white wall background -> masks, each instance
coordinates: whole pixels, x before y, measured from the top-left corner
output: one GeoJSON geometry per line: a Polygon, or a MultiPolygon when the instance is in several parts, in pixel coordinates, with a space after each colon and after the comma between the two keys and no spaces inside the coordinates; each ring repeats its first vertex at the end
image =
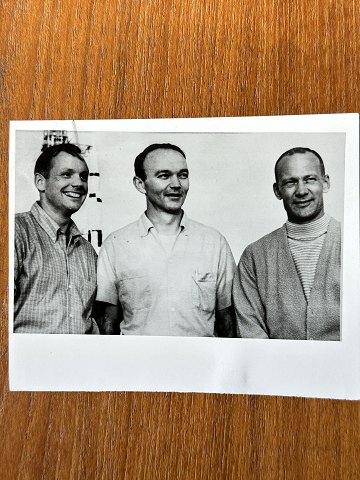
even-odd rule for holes
{"type": "MultiPolygon", "coordinates": [[[[191,218],[218,229],[227,238],[237,263],[245,246],[285,223],[286,215],[281,202],[275,198],[272,189],[274,178],[273,168],[277,158],[289,148],[300,146],[312,148],[322,156],[331,181],[330,191],[325,196],[325,210],[342,222],[344,211],[344,175],[345,133],[180,133],[82,132],[76,133],[68,132],[71,141],[94,146],[88,161],[90,171],[100,171],[100,179],[90,178],[89,193],[95,193],[103,200],[100,204],[93,198],[88,198],[82,208],[73,218],[81,230],[103,228],[104,239],[111,232],[137,219],[145,208],[145,199],[132,185],[134,159],[148,144],[168,142],[178,145],[185,151],[190,173],[190,188],[184,209],[191,218]]],[[[16,166],[15,212],[27,211],[39,196],[33,184],[33,168],[42,146],[43,130],[33,131],[17,131],[15,148],[16,166]]]]}

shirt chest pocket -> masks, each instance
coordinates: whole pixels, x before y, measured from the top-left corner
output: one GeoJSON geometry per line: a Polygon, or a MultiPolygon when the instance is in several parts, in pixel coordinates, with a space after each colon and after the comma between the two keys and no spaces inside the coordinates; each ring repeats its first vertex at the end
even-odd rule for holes
{"type": "Polygon", "coordinates": [[[206,312],[212,313],[215,309],[216,303],[216,275],[211,272],[207,272],[195,271],[193,275],[192,296],[195,307],[202,310],[206,312]]]}
{"type": "Polygon", "coordinates": [[[124,273],[119,282],[119,299],[123,309],[124,310],[130,313],[136,311],[150,308],[151,304],[151,291],[147,275],[145,275],[140,271],[132,270],[124,273]]]}

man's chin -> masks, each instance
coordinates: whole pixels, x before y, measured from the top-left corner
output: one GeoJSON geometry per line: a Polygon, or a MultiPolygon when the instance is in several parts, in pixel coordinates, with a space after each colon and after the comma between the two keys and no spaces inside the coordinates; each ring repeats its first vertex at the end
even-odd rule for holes
{"type": "Polygon", "coordinates": [[[318,217],[318,213],[316,212],[310,212],[300,211],[302,212],[297,212],[296,215],[293,215],[292,218],[291,222],[296,223],[309,223],[317,219],[318,217]]]}
{"type": "Polygon", "coordinates": [[[176,212],[180,211],[183,205],[184,201],[184,199],[180,200],[182,201],[171,202],[167,202],[165,208],[170,212],[176,212]]]}
{"type": "Polygon", "coordinates": [[[181,206],[177,207],[174,207],[168,208],[165,210],[169,213],[177,214],[181,212],[181,206]]]}
{"type": "Polygon", "coordinates": [[[84,202],[82,201],[81,203],[75,204],[76,203],[72,204],[66,206],[67,210],[70,214],[73,214],[80,210],[84,202]]]}
{"type": "Polygon", "coordinates": [[[172,214],[177,214],[181,212],[182,204],[183,203],[176,205],[168,205],[164,206],[163,211],[172,214]]]}

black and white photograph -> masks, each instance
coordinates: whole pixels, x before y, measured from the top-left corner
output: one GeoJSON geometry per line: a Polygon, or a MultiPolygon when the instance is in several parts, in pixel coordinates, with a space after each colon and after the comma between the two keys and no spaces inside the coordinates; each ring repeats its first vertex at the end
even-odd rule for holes
{"type": "Polygon", "coordinates": [[[358,150],[359,120],[356,114],[281,117],[145,120],[12,122],[10,161],[9,289],[10,305],[10,381],[13,389],[72,390],[154,390],[276,394],[352,398],[360,393],[360,383],[353,385],[351,363],[360,356],[354,340],[359,338],[357,295],[354,280],[359,271],[359,219],[358,150]],[[329,381],[339,376],[339,383],[329,381]]]}

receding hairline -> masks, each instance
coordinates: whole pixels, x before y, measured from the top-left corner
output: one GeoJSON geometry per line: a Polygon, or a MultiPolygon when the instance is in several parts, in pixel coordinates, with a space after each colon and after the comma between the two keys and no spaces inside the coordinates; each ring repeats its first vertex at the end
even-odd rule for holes
{"type": "Polygon", "coordinates": [[[159,147],[147,153],[146,154],[144,157],[144,162],[150,157],[160,151],[167,152],[173,152],[178,154],[179,155],[186,161],[186,155],[177,150],[170,148],[163,147],[159,147]]]}
{"type": "Polygon", "coordinates": [[[283,160],[288,159],[296,155],[301,155],[305,156],[311,154],[313,158],[317,160],[320,170],[321,175],[325,177],[325,168],[324,163],[320,155],[315,151],[311,149],[303,147],[298,147],[287,151],[283,153],[278,159],[275,164],[274,170],[276,183],[278,182],[280,165],[283,160]]]}
{"type": "Polygon", "coordinates": [[[150,154],[159,150],[165,150],[163,151],[171,150],[176,152],[180,154],[186,161],[186,157],[185,153],[181,148],[176,145],[168,143],[153,143],[147,147],[139,154],[136,156],[134,164],[135,176],[145,181],[146,176],[144,167],[144,163],[146,159],[150,154]]]}
{"type": "MultiPolygon", "coordinates": [[[[143,168],[145,176],[146,178],[146,168],[150,169],[151,170],[152,169],[151,164],[151,162],[155,159],[153,155],[154,154],[159,151],[163,150],[164,152],[168,152],[168,151],[177,153],[183,160],[185,163],[186,167],[182,168],[181,167],[181,171],[186,170],[188,170],[186,157],[179,152],[173,149],[162,148],[158,148],[158,149],[153,150],[147,154],[144,158],[143,164],[143,168]]],[[[156,172],[164,171],[168,171],[168,168],[165,167],[160,169],[156,172]]]]}

